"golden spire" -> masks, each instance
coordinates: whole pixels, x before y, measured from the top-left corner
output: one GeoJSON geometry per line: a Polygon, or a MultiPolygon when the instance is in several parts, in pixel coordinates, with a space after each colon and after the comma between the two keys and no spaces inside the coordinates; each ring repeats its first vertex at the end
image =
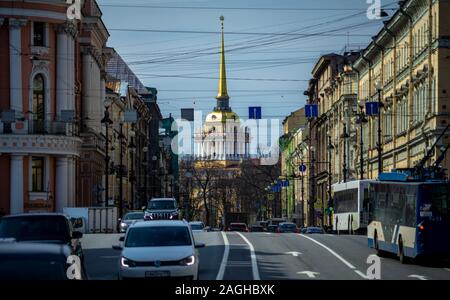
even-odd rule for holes
{"type": "Polygon", "coordinates": [[[225,63],[225,56],[224,35],[224,18],[222,15],[220,18],[222,30],[221,52],[220,70],[220,74],[218,92],[216,99],[221,100],[228,100],[229,98],[228,94],[227,93],[226,70],[225,63]]]}

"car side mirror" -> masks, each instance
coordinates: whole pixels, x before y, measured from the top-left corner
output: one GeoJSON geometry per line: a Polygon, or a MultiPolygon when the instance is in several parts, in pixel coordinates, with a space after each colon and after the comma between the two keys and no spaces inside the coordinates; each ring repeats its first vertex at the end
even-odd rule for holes
{"type": "Polygon", "coordinates": [[[83,233],[79,231],[74,231],[72,234],[72,239],[81,239],[83,235],[83,233]]]}
{"type": "Polygon", "coordinates": [[[114,245],[113,244],[112,249],[117,250],[122,250],[123,249],[122,246],[118,245],[114,245]]]}
{"type": "Polygon", "coordinates": [[[125,238],[124,236],[121,236],[119,239],[120,242],[124,242],[125,238]]]}
{"type": "Polygon", "coordinates": [[[195,243],[195,248],[204,248],[205,247],[205,243],[195,243]]]}
{"type": "Polygon", "coordinates": [[[119,224],[122,220],[121,218],[118,218],[118,219],[119,224]]]}

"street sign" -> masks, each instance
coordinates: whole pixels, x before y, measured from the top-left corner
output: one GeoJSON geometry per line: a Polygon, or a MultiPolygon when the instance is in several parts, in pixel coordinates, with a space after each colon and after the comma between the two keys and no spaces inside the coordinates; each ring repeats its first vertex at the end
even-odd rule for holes
{"type": "Polygon", "coordinates": [[[136,123],[138,118],[137,113],[137,111],[133,110],[125,110],[124,113],[124,122],[129,123],[136,123]]]}
{"type": "Polygon", "coordinates": [[[303,173],[306,172],[306,165],[303,164],[299,166],[299,171],[303,173]]]}
{"type": "Polygon", "coordinates": [[[181,109],[181,118],[190,122],[194,121],[194,109],[192,108],[183,108],[185,109],[181,109]]]}
{"type": "Polygon", "coordinates": [[[260,107],[249,107],[249,119],[261,119],[262,117],[262,108],[260,107]]]}
{"type": "Polygon", "coordinates": [[[366,102],[366,115],[371,116],[378,115],[379,107],[379,103],[377,102],[366,102]]]}
{"type": "Polygon", "coordinates": [[[318,105],[316,104],[307,104],[309,105],[305,105],[305,116],[308,118],[314,118],[318,117],[318,105]]]}

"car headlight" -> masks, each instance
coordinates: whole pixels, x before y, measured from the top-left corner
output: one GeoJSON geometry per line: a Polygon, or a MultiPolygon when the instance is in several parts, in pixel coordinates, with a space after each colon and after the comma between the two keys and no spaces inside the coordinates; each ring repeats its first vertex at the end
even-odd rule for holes
{"type": "Polygon", "coordinates": [[[124,228],[127,227],[127,224],[122,222],[121,224],[120,222],[120,227],[124,228]]]}
{"type": "Polygon", "coordinates": [[[134,261],[130,260],[125,257],[121,257],[121,266],[124,267],[135,267],[136,265],[136,263],[134,261]]]}
{"type": "Polygon", "coordinates": [[[178,212],[172,212],[169,218],[172,219],[179,217],[178,216],[178,212]]]}
{"type": "Polygon", "coordinates": [[[194,264],[195,264],[195,257],[196,256],[192,255],[186,258],[181,260],[180,263],[182,265],[186,266],[190,266],[194,264]]]}

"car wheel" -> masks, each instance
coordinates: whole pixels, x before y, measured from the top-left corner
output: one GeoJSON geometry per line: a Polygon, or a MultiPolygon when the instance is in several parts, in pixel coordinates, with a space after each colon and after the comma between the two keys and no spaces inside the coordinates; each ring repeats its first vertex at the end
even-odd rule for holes
{"type": "Polygon", "coordinates": [[[380,257],[383,257],[384,253],[383,251],[379,249],[379,245],[378,240],[377,233],[375,230],[374,237],[374,247],[376,251],[376,255],[380,257]]]}

